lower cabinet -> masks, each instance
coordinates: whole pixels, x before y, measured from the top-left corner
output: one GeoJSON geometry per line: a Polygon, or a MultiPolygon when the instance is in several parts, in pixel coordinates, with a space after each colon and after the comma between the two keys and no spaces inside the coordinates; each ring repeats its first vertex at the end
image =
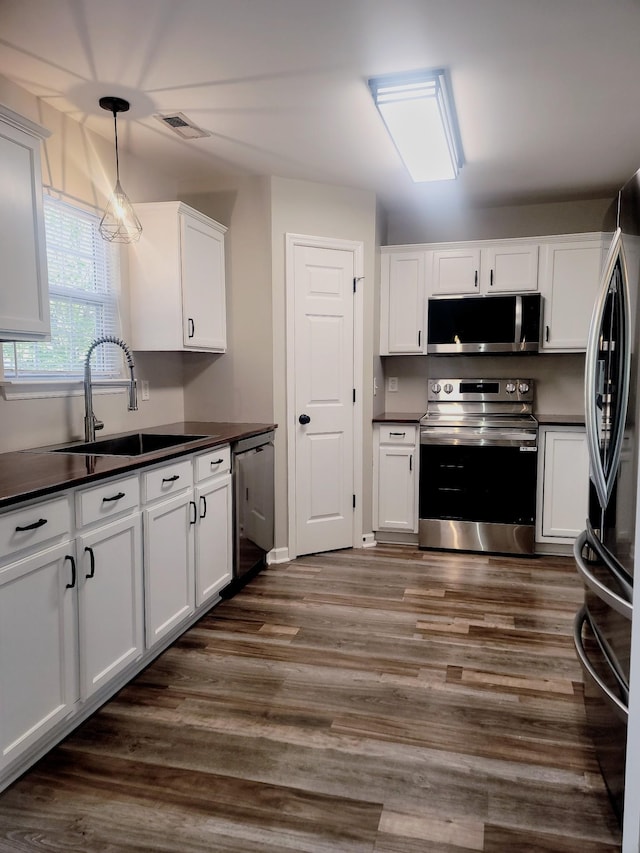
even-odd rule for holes
{"type": "Polygon", "coordinates": [[[589,463],[585,429],[577,427],[541,426],[539,432],[537,517],[536,526],[536,542],[569,545],[584,528],[588,510],[589,482],[589,463]]]}
{"type": "Polygon", "coordinates": [[[144,653],[144,614],[142,578],[141,515],[137,512],[131,516],[77,537],[78,570],[80,665],[81,698],[87,699],[144,653]]]}
{"type": "Polygon", "coordinates": [[[20,775],[35,760],[116,691],[213,604],[232,576],[232,507],[229,446],[176,459],[0,514],[0,790],[20,775]]]}
{"type": "Polygon", "coordinates": [[[225,474],[197,487],[195,491],[197,514],[195,533],[195,586],[196,606],[202,605],[232,580],[232,495],[230,474],[225,474]]]}
{"type": "Polygon", "coordinates": [[[409,424],[386,424],[375,426],[374,434],[374,530],[418,533],[418,465],[419,461],[418,426],[409,424]]]}
{"type": "Polygon", "coordinates": [[[73,541],[62,544],[9,564],[0,571],[0,770],[30,747],[73,711],[78,695],[78,683],[76,663],[78,655],[78,639],[76,627],[77,599],[77,572],[73,541]]]}

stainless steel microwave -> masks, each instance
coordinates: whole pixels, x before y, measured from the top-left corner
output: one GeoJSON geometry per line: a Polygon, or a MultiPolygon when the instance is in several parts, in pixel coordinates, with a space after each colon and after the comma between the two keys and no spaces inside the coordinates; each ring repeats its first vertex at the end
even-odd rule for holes
{"type": "Polygon", "coordinates": [[[542,301],[540,294],[504,294],[500,295],[478,296],[436,297],[428,299],[428,324],[427,353],[451,354],[535,352],[539,351],[542,301]]]}

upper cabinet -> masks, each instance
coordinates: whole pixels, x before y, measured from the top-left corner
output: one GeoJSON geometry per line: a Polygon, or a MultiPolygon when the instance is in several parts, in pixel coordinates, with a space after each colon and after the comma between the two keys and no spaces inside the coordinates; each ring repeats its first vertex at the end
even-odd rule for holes
{"type": "Polygon", "coordinates": [[[41,140],[49,135],[48,131],[0,104],[0,255],[2,259],[2,273],[0,291],[0,341],[37,341],[47,339],[50,334],[49,306],[42,196],[42,181],[40,152],[41,140]]]}
{"type": "Polygon", "coordinates": [[[227,229],[208,217],[180,202],[136,204],[136,211],[144,228],[140,240],[130,248],[131,334],[132,348],[138,350],[200,351],[221,352],[226,351],[226,313],[224,235],[227,229]]]}
{"type": "Polygon", "coordinates": [[[440,248],[433,251],[433,268],[429,295],[484,294],[496,292],[530,292],[538,290],[538,243],[512,243],[508,242],[497,244],[462,244],[448,248],[440,248]]]}
{"type": "Polygon", "coordinates": [[[426,351],[425,298],[425,273],[427,262],[431,260],[431,253],[423,251],[391,252],[383,251],[381,259],[381,330],[380,353],[385,355],[394,354],[421,354],[426,351]]]}
{"type": "Polygon", "coordinates": [[[602,266],[606,249],[606,241],[601,233],[595,233],[556,238],[542,244],[540,259],[540,289],[544,297],[542,348],[546,351],[585,351],[591,315],[599,285],[602,266]]]}
{"type": "Polygon", "coordinates": [[[494,293],[541,293],[543,300],[542,351],[581,352],[585,350],[591,313],[598,288],[601,269],[607,246],[606,234],[587,233],[509,240],[493,243],[487,241],[443,244],[417,244],[381,248],[380,355],[427,353],[426,329],[429,296],[490,295],[494,293]]]}

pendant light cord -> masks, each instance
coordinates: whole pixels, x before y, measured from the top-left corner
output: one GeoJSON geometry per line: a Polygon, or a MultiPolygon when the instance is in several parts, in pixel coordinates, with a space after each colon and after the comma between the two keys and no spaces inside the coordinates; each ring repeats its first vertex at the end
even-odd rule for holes
{"type": "Polygon", "coordinates": [[[118,145],[117,122],[117,112],[114,108],[113,112],[114,120],[115,151],[116,165],[116,182],[119,183],[119,160],[118,145]]]}

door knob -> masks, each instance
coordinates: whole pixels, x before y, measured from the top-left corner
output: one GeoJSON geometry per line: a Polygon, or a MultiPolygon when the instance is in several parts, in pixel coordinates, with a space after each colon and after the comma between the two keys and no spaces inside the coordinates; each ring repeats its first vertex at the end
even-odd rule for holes
{"type": "Polygon", "coordinates": [[[311,419],[307,414],[301,414],[299,417],[299,423],[303,425],[310,423],[311,419]]]}

